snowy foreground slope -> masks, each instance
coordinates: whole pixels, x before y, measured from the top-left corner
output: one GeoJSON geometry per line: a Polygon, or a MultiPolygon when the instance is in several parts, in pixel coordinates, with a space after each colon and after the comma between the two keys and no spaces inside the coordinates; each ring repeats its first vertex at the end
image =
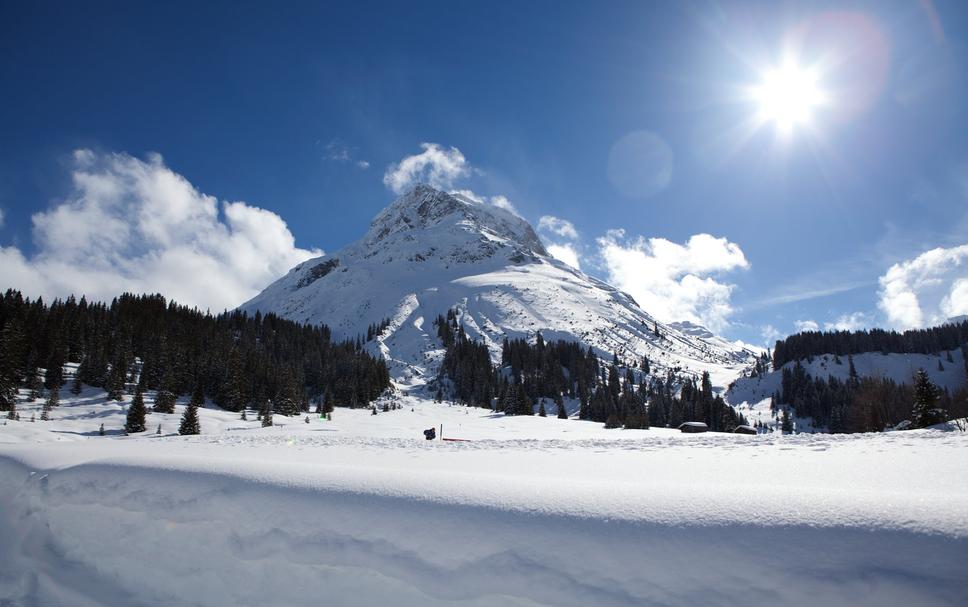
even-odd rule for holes
{"type": "Polygon", "coordinates": [[[626,294],[549,256],[538,236],[526,221],[500,208],[419,184],[375,217],[363,238],[339,251],[300,264],[240,308],[250,312],[272,312],[294,321],[327,324],[337,336],[354,338],[367,333],[367,327],[389,319],[389,324],[370,346],[389,360],[392,377],[403,385],[419,385],[435,376],[444,352],[436,336],[435,318],[455,308],[469,337],[486,343],[497,360],[503,338],[533,338],[539,330],[546,340],[566,339],[592,346],[609,359],[614,352],[635,364],[648,354],[655,374],[680,367],[696,375],[708,370],[716,387],[724,387],[751,364],[755,353],[716,337],[695,324],[660,324],[626,294]]]}
{"type": "MultiPolygon", "coordinates": [[[[402,409],[373,416],[365,410],[336,410],[333,422],[278,417],[270,429],[214,408],[201,410],[203,436],[171,436],[177,416],[149,415],[149,429],[161,424],[163,435],[98,436],[100,422],[109,432],[122,424],[121,407],[91,390],[65,400],[50,422],[8,422],[0,431],[0,605],[740,605],[962,605],[968,566],[968,476],[964,475],[968,438],[964,432],[927,430],[869,435],[685,435],[669,430],[604,430],[600,424],[550,418],[496,416],[484,411],[401,397],[402,409]],[[466,442],[424,441],[419,431],[443,424],[444,437],[472,439],[466,442]]],[[[22,406],[23,420],[33,405],[22,406]]]]}

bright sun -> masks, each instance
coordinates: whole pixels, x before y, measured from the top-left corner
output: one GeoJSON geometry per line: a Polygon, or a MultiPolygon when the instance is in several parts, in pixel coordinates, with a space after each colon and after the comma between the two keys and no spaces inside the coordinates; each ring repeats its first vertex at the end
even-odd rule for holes
{"type": "Polygon", "coordinates": [[[817,70],[802,67],[793,62],[787,62],[782,66],[765,72],[759,85],[753,88],[752,95],[758,106],[758,119],[763,123],[772,122],[780,133],[791,133],[795,128],[809,123],[815,110],[826,103],[827,97],[819,84],[817,70]]]}

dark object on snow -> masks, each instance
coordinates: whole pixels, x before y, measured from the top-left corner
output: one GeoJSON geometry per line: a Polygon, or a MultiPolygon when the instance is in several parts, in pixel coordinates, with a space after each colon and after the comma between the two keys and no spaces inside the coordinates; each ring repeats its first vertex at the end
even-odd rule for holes
{"type": "Polygon", "coordinates": [[[734,433],[752,435],[758,434],[757,430],[753,427],[748,425],[739,425],[734,429],[734,433]]]}
{"type": "Polygon", "coordinates": [[[423,431],[426,440],[434,440],[436,437],[436,429],[432,427],[432,428],[423,431]]]}
{"type": "Polygon", "coordinates": [[[903,420],[894,426],[894,430],[900,430],[898,431],[908,430],[912,428],[912,424],[911,420],[903,420]]]}
{"type": "Polygon", "coordinates": [[[682,432],[687,433],[699,433],[708,432],[708,427],[706,423],[700,422],[685,422],[678,427],[682,432]]]}

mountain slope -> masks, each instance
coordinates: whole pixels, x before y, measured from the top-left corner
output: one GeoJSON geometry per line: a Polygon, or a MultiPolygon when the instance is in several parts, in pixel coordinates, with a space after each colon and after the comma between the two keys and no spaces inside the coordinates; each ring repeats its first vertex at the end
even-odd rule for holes
{"type": "Polygon", "coordinates": [[[497,358],[503,338],[532,338],[539,330],[546,340],[577,340],[610,357],[614,352],[630,363],[649,356],[654,373],[677,367],[696,374],[709,370],[716,386],[724,386],[749,365],[754,354],[718,338],[694,325],[664,325],[642,310],[630,296],[551,257],[530,225],[509,211],[419,184],[376,216],[364,238],[341,250],[300,264],[241,307],[248,312],[272,312],[292,320],[330,325],[336,335],[351,337],[365,335],[368,327],[389,318],[389,324],[368,347],[378,349],[390,362],[392,376],[401,384],[420,384],[435,374],[443,353],[432,321],[454,307],[469,337],[484,341],[497,358]]]}

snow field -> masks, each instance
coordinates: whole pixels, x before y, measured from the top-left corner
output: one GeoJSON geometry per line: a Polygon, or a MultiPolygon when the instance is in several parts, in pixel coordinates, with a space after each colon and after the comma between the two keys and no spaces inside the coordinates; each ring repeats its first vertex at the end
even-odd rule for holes
{"type": "Polygon", "coordinates": [[[960,602],[968,564],[968,480],[963,473],[968,434],[927,430],[869,435],[687,435],[663,428],[644,431],[606,430],[600,424],[549,417],[511,417],[402,395],[399,410],[372,416],[369,411],[337,409],[332,420],[275,417],[278,425],[267,429],[217,409],[201,409],[202,436],[152,436],[158,414],[148,416],[149,433],[129,437],[91,433],[103,420],[107,430],[123,424],[122,406],[101,399],[93,389],[76,397],[68,394],[50,422],[8,422],[0,436],[0,604],[51,605],[606,605],[952,605],[960,602]],[[468,442],[424,441],[421,430],[442,424],[445,436],[465,438],[468,442]]]}

